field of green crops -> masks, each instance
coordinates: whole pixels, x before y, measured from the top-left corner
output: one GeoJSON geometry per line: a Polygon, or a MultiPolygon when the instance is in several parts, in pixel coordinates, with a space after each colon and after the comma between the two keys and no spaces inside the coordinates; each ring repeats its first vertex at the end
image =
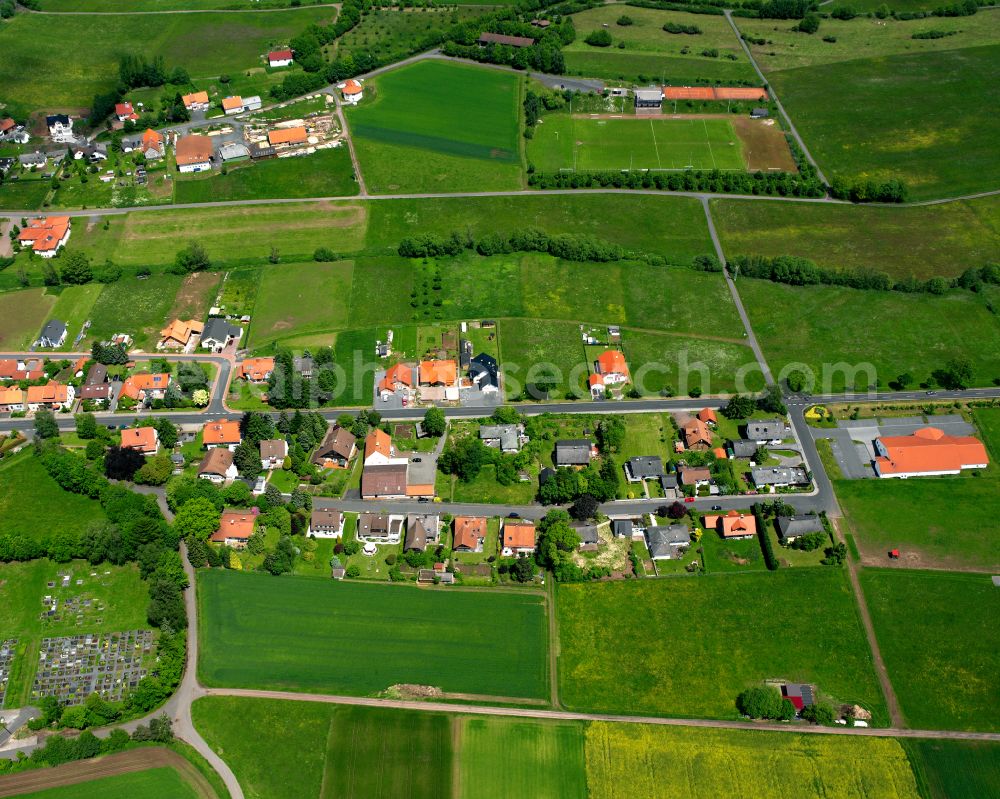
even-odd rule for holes
{"type": "Polygon", "coordinates": [[[146,799],[201,799],[201,794],[174,769],[161,767],[97,779],[57,788],[53,788],[22,795],[27,799],[132,799],[137,796],[146,799]]]}

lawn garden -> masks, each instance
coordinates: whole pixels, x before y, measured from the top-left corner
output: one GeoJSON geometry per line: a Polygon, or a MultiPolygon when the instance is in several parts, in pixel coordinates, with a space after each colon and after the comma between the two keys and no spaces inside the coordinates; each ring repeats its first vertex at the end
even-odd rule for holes
{"type": "Polygon", "coordinates": [[[198,673],[207,684],[371,694],[401,682],[441,686],[442,690],[535,698],[545,698],[548,684],[548,643],[544,601],[535,594],[429,592],[410,586],[390,586],[367,583],[333,583],[310,580],[276,580],[267,575],[213,572],[199,574],[199,594],[202,647],[198,673]],[[511,633],[500,642],[493,633],[500,628],[511,633]]]}
{"type": "Polygon", "coordinates": [[[521,189],[521,161],[519,140],[520,80],[514,74],[438,61],[424,61],[388,72],[369,82],[366,93],[374,95],[346,113],[368,189],[376,193],[521,189]],[[470,115],[469,108],[476,108],[476,114],[470,115]]]}
{"type": "Polygon", "coordinates": [[[891,569],[863,569],[860,578],[882,655],[908,726],[924,729],[978,730],[996,732],[1000,729],[996,675],[1000,669],[1000,634],[996,622],[1000,608],[1000,595],[988,575],[891,569]]]}
{"type": "Polygon", "coordinates": [[[582,710],[720,718],[737,718],[734,700],[739,691],[772,678],[815,683],[820,696],[869,707],[878,723],[886,721],[885,709],[852,594],[843,570],[826,567],[764,572],[559,586],[557,594],[560,647],[559,665],[560,695],[566,707],[582,710]]]}

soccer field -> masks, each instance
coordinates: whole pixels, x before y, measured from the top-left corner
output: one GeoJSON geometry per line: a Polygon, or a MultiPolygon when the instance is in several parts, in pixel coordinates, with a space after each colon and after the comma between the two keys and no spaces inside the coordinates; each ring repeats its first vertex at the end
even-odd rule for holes
{"type": "Polygon", "coordinates": [[[745,170],[746,164],[741,143],[730,121],[723,119],[686,119],[631,117],[602,119],[562,115],[549,115],[535,128],[534,137],[528,141],[528,160],[540,171],[547,172],[568,169],[596,171],[636,169],[662,170],[705,169],[745,170]]]}

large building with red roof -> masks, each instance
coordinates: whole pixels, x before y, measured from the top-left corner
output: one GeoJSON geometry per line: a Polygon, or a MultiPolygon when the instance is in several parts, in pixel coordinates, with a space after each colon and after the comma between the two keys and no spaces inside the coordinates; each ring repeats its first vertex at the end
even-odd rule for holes
{"type": "Polygon", "coordinates": [[[955,475],[966,469],[982,469],[988,466],[989,458],[985,447],[981,441],[971,436],[952,436],[935,427],[924,427],[907,436],[880,437],[875,440],[876,455],[874,462],[876,474],[881,478],[905,478],[916,476],[955,475]]]}
{"type": "Polygon", "coordinates": [[[30,247],[34,253],[44,258],[52,258],[57,254],[59,249],[68,242],[71,232],[71,222],[69,216],[50,216],[31,220],[29,224],[20,231],[18,237],[19,244],[24,248],[30,247]]]}

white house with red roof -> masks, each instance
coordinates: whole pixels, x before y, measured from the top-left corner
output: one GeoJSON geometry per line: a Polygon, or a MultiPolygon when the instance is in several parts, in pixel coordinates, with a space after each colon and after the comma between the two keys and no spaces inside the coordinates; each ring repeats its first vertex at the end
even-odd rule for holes
{"type": "Polygon", "coordinates": [[[268,62],[270,67],[283,67],[288,66],[293,62],[294,58],[292,49],[284,49],[282,50],[272,51],[268,53],[268,62]]]}
{"type": "Polygon", "coordinates": [[[18,241],[22,248],[30,247],[33,252],[43,258],[52,258],[58,253],[59,249],[67,243],[71,234],[71,221],[69,216],[39,217],[30,221],[28,225],[19,232],[18,241]]]}
{"type": "Polygon", "coordinates": [[[337,86],[341,91],[344,102],[350,104],[355,105],[360,102],[363,97],[363,87],[359,81],[353,79],[350,79],[337,86]]]}
{"type": "Polygon", "coordinates": [[[983,443],[973,436],[951,436],[938,428],[929,426],[919,429],[907,436],[880,437],[875,440],[876,457],[873,465],[879,478],[905,478],[916,476],[954,475],[969,469],[985,469],[989,464],[989,458],[983,443]]]}
{"type": "Polygon", "coordinates": [[[121,122],[138,120],[139,116],[135,112],[131,103],[127,102],[115,104],[115,114],[117,119],[121,122]]]}

